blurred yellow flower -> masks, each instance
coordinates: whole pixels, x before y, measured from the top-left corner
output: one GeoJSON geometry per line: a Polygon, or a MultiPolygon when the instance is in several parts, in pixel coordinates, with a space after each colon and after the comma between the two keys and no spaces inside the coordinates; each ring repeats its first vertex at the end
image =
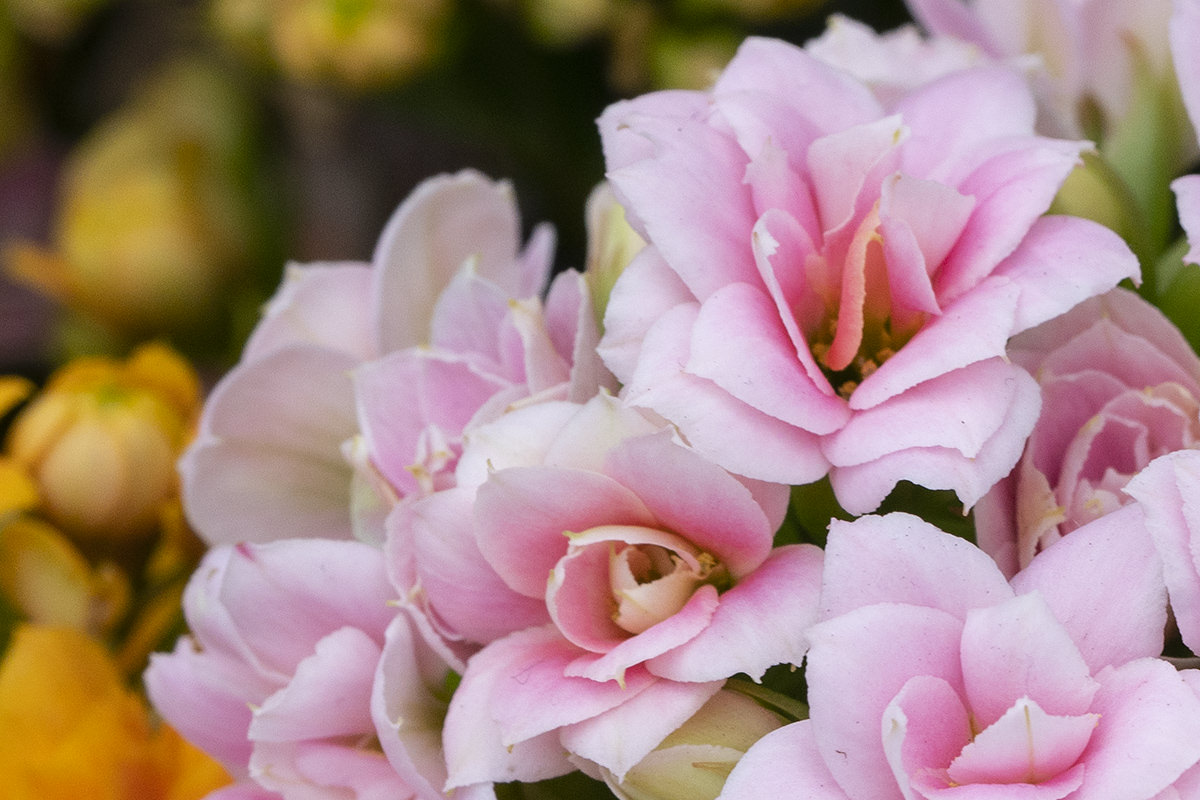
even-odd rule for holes
{"type": "Polygon", "coordinates": [[[254,233],[254,216],[247,203],[239,163],[246,116],[233,88],[213,69],[194,62],[180,62],[163,71],[141,94],[94,129],[73,152],[62,174],[52,249],[27,243],[11,245],[6,258],[9,273],[112,332],[137,337],[212,323],[221,291],[246,260],[254,233]]]}
{"type": "Polygon", "coordinates": [[[7,800],[192,800],[231,782],[221,767],[185,742],[175,731],[152,720],[144,700],[121,684],[120,675],[101,645],[73,629],[23,625],[17,628],[0,669],[0,771],[7,800]]]}
{"type": "Polygon", "coordinates": [[[290,77],[304,81],[330,81],[361,90],[400,83],[429,62],[439,47],[440,32],[450,10],[449,0],[213,0],[212,12],[217,28],[224,37],[243,49],[269,54],[290,77]]]}
{"type": "Polygon", "coordinates": [[[8,435],[7,450],[11,460],[30,475],[37,487],[41,514],[85,546],[107,543],[117,548],[153,533],[165,506],[177,496],[176,460],[191,433],[200,400],[198,381],[189,364],[166,346],[153,344],[141,347],[125,362],[101,357],[76,359],[53,375],[44,390],[18,414],[8,435]]]}

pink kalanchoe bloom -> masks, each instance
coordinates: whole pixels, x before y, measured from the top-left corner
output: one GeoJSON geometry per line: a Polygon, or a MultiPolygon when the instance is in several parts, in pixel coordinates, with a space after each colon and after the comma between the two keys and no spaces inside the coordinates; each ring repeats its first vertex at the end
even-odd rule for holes
{"type": "Polygon", "coordinates": [[[975,509],[978,542],[1010,576],[1030,563],[1035,554],[1082,525],[1131,501],[1122,491],[1127,481],[1156,457],[1172,451],[1200,446],[1200,361],[1174,325],[1159,310],[1132,292],[1116,289],[1101,297],[1090,299],[1064,315],[1015,338],[1009,345],[1010,357],[1036,377],[1042,389],[1042,413],[1014,472],[991,489],[975,509]]]}
{"type": "MultiPolygon", "coordinates": [[[[1168,45],[1168,23],[1175,0],[1000,0],[906,0],[914,17],[932,32],[972,42],[994,59],[1028,54],[1040,59],[1040,74],[1035,82],[1047,113],[1047,129],[1075,136],[1100,123],[1108,133],[1114,123],[1124,119],[1133,105],[1137,82],[1148,78],[1171,81],[1172,59],[1168,45]],[[1087,119],[1098,112],[1101,119],[1087,119]]],[[[1185,150],[1194,155],[1194,140],[1185,150]]]]}
{"type": "Polygon", "coordinates": [[[253,796],[252,784],[291,799],[340,798],[440,798],[446,771],[436,743],[447,699],[434,696],[449,668],[413,633],[407,616],[388,605],[395,593],[386,579],[381,550],[360,542],[310,539],[214,548],[206,556],[186,590],[184,606],[191,635],[180,639],[173,654],[155,654],[144,679],[157,711],[193,743],[222,762],[253,796]],[[396,722],[398,708],[410,714],[407,728],[396,722]]]}
{"type": "Polygon", "coordinates": [[[469,171],[427,180],[401,205],[383,232],[371,264],[294,266],[248,342],[241,361],[218,385],[206,405],[197,440],[182,461],[184,499],[194,526],[210,543],[306,536],[381,539],[383,533],[367,530],[397,499],[442,488],[452,473],[462,429],[475,420],[490,418],[514,401],[533,394],[586,399],[609,378],[594,353],[598,332],[585,282],[577,272],[557,277],[544,304],[537,298],[547,281],[553,237],[549,228],[539,226],[525,250],[520,252],[520,227],[511,187],[469,171]]]}
{"type": "Polygon", "coordinates": [[[927,800],[1015,798],[1038,800],[1150,800],[1174,783],[1200,760],[1200,698],[1174,667],[1158,659],[1166,613],[1160,566],[1153,550],[1137,540],[1144,537],[1138,506],[1129,506],[1087,526],[1041,554],[1010,584],[984,552],[909,515],[896,514],[831,525],[821,599],[823,620],[811,629],[806,673],[811,719],[780,728],[752,747],[729,775],[721,800],[790,796],[829,800],[927,800]]]}
{"type": "Polygon", "coordinates": [[[617,281],[607,311],[600,355],[623,383],[626,401],[651,408],[676,424],[691,445],[727,469],[754,478],[800,485],[830,475],[839,500],[852,514],[874,510],[899,479],[954,491],[969,506],[1011,469],[1038,414],[1038,390],[1031,378],[1004,358],[1007,339],[1138,273],[1137,261],[1117,235],[1085,219],[1042,216],[1085,145],[1034,136],[1034,101],[1019,74],[997,66],[959,71],[917,88],[886,105],[854,78],[781,41],[748,39],[710,92],[662,92],[614,105],[599,120],[612,184],[625,204],[636,229],[649,243],[617,281]]]}
{"type": "Polygon", "coordinates": [[[546,403],[516,411],[472,433],[458,467],[458,487],[418,501],[398,512],[387,548],[393,558],[410,560],[431,612],[446,629],[487,646],[470,658],[446,719],[445,741],[451,788],[495,781],[535,780],[574,770],[566,752],[599,765],[618,779],[701,707],[730,676],[743,671],[757,678],[772,664],[800,662],[806,645],[804,630],[814,617],[822,551],[808,544],[772,548],[773,535],[786,509],[788,488],[735,478],[673,439],[671,430],[601,394],[586,404],[546,403]]]}

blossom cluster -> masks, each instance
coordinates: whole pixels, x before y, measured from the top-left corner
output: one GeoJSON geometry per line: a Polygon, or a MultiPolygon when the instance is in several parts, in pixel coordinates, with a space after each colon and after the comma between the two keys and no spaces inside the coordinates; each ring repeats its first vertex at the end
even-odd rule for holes
{"type": "Polygon", "coordinates": [[[220,798],[497,798],[522,785],[580,773],[620,798],[995,798],[1169,800],[1200,796],[1200,404],[1200,357],[1165,309],[1186,289],[1200,253],[1200,177],[1182,177],[1195,155],[1200,111],[1200,2],[910,2],[923,26],[881,35],[845,18],[806,46],[750,38],[707,90],[656,92],[610,106],[598,119],[608,176],[589,204],[590,252],[583,272],[553,268],[554,232],[540,225],[524,240],[512,187],[469,170],[423,182],[387,223],[370,263],[292,265],[233,369],[211,393],[181,470],[187,515],[211,547],[183,598],[190,633],[153,660],[144,680],[160,714],[239,779],[220,798]],[[923,517],[949,496],[970,524],[970,536],[951,535],[923,517]],[[835,511],[804,505],[825,485],[835,511]],[[1197,238],[1190,249],[1169,242],[1177,226],[1197,238]]]}

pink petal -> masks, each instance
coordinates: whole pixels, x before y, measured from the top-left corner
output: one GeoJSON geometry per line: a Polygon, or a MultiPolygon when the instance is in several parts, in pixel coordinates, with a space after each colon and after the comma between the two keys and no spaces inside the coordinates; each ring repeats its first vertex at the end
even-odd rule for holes
{"type": "MultiPolygon", "coordinates": [[[[1053,780],[1075,766],[1087,745],[1099,721],[1099,715],[1059,716],[1048,714],[1034,701],[1024,698],[1019,700],[997,720],[977,735],[948,768],[948,776],[957,784],[981,783],[1018,784],[1022,783],[1039,784],[1053,780]]],[[[1086,769],[1076,770],[1075,789],[1082,782],[1086,769]]]]}
{"type": "Polygon", "coordinates": [[[962,686],[958,650],[962,621],[940,610],[895,603],[885,603],[859,608],[819,624],[809,630],[810,648],[807,658],[808,701],[819,750],[829,770],[850,797],[877,800],[900,800],[902,794],[895,782],[882,742],[880,724],[888,705],[910,678],[920,675],[940,677],[956,689],[962,686]],[[888,654],[883,659],[869,655],[888,654]]]}
{"type": "MultiPolygon", "coordinates": [[[[1200,40],[1200,6],[1191,0],[1182,0],[1172,3],[1173,14],[1170,21],[1169,36],[1173,65],[1184,104],[1194,127],[1200,132],[1200,60],[1195,58],[1195,43],[1200,40]]],[[[1195,236],[1189,230],[1189,239],[1195,242],[1195,236]]],[[[1181,209],[1181,220],[1184,215],[1181,209]]]]}
{"type": "Polygon", "coordinates": [[[756,272],[749,246],[749,235],[756,217],[748,189],[740,188],[748,159],[734,140],[700,120],[634,116],[624,123],[656,145],[654,156],[607,173],[611,183],[644,224],[647,237],[696,298],[703,300],[729,281],[754,280],[756,272]],[[706,165],[704,170],[695,169],[697,163],[706,165]]]}
{"type": "MultiPolygon", "coordinates": [[[[491,708],[497,698],[516,690],[528,705],[525,711],[536,711],[539,720],[552,709],[545,701],[563,702],[557,695],[528,696],[523,693],[540,656],[552,659],[564,641],[551,626],[528,629],[492,643],[473,657],[452,697],[443,728],[443,738],[448,776],[446,790],[485,782],[536,781],[572,772],[576,769],[567,759],[555,728],[559,723],[552,720],[546,727],[549,732],[519,742],[507,733],[491,708]]],[[[589,709],[582,710],[582,717],[595,712],[589,709]]],[[[604,709],[613,706],[600,703],[595,706],[604,709]]],[[[593,684],[612,688],[616,684],[593,684]]],[[[619,695],[612,705],[622,702],[619,695]]],[[[535,687],[543,689],[542,680],[535,687]]],[[[569,654],[557,660],[560,664],[569,654]]],[[[552,669],[547,677],[553,679],[552,669]]]]}
{"type": "Polygon", "coordinates": [[[980,45],[990,55],[997,57],[1007,55],[994,44],[987,28],[969,6],[958,0],[906,0],[906,4],[916,20],[926,29],[936,34],[952,36],[980,45]]]}
{"type": "Polygon", "coordinates": [[[1004,716],[1020,698],[1030,699],[1049,715],[1076,716],[1086,712],[1097,689],[1088,667],[1066,630],[1057,621],[1041,596],[1036,592],[1019,596],[995,606],[975,609],[969,613],[962,633],[961,652],[965,699],[979,728],[985,728],[1004,716]]]}
{"type": "Polygon", "coordinates": [[[976,457],[1005,421],[1026,382],[1015,376],[1025,376],[1024,371],[993,357],[947,373],[922,383],[871,408],[859,411],[838,431],[822,440],[823,451],[835,466],[850,466],[871,461],[890,453],[917,447],[953,448],[968,458],[976,457]]]}
{"type": "Polygon", "coordinates": [[[682,608],[666,619],[612,647],[608,652],[598,656],[586,655],[567,667],[563,673],[570,676],[581,676],[596,681],[624,681],[627,670],[693,639],[707,627],[719,602],[716,591],[712,586],[702,585],[695,591],[682,608]]]}
{"type": "Polygon", "coordinates": [[[201,651],[190,637],[180,637],[173,653],[154,653],[142,679],[156,712],[192,744],[219,761],[235,776],[246,774],[253,745],[246,735],[251,719],[251,710],[246,700],[242,674],[221,674],[217,667],[220,657],[201,651]]]}
{"type": "Polygon", "coordinates": [[[380,644],[362,631],[351,627],[344,627],[330,633],[317,643],[314,653],[301,661],[287,685],[269,697],[255,710],[248,734],[251,740],[281,742],[363,735],[374,730],[370,715],[371,686],[381,651],[380,644]]]}
{"type": "Polygon", "coordinates": [[[1147,658],[1133,661],[1116,668],[1108,668],[1097,676],[1101,686],[1091,710],[1100,715],[1100,723],[1083,758],[1086,765],[1083,784],[1078,793],[1078,800],[1142,800],[1167,787],[1200,759],[1200,701],[1172,666],[1156,659],[1147,658]]]}
{"type": "Polygon", "coordinates": [[[480,551],[472,511],[471,492],[459,488],[438,492],[405,508],[398,508],[389,521],[389,557],[394,559],[410,553],[419,577],[419,586],[439,619],[455,633],[476,643],[486,643],[520,629],[546,622],[548,617],[542,597],[528,597],[510,588],[495,571],[480,551]]]}
{"type": "Polygon", "coordinates": [[[806,631],[816,620],[823,554],[820,549],[807,545],[789,545],[775,549],[764,563],[720,596],[720,601],[707,627],[691,640],[647,662],[647,668],[654,674],[674,680],[695,681],[716,680],[744,672],[759,681],[767,668],[776,664],[799,664],[808,646],[806,631]]]}
{"type": "MultiPolygon", "coordinates": [[[[1184,258],[1185,262],[1191,264],[1200,264],[1200,176],[1185,176],[1174,181],[1171,186],[1176,196],[1179,220],[1184,229],[1190,247],[1184,258]]],[[[1196,82],[1196,95],[1195,102],[1197,109],[1196,115],[1200,117],[1200,75],[1196,82]]],[[[1200,12],[1195,15],[1200,20],[1200,12]]]]}
{"type": "Polygon", "coordinates": [[[915,516],[899,512],[880,516],[866,516],[851,522],[833,521],[830,526],[825,558],[821,613],[823,619],[833,618],[862,607],[878,603],[902,603],[941,610],[963,620],[971,609],[993,606],[1012,597],[1013,593],[1004,577],[989,558],[966,540],[945,533],[915,516]]]}
{"type": "MultiPolygon", "coordinates": [[[[713,98],[720,117],[732,127],[744,152],[751,155],[757,155],[769,139],[787,154],[794,170],[800,170],[811,143],[827,133],[866,123],[881,116],[882,110],[874,95],[863,85],[846,74],[815,59],[800,48],[777,39],[750,37],[743,42],[737,54],[718,78],[713,90],[713,98]]],[[[787,208],[814,235],[820,233],[797,208],[787,208]]]]}
{"type": "Polygon", "coordinates": [[[904,309],[940,314],[941,309],[934,294],[931,278],[955,243],[974,207],[974,200],[941,183],[914,178],[898,173],[883,184],[880,200],[881,233],[887,258],[889,289],[894,303],[904,309]]]}
{"type": "Polygon", "coordinates": [[[1076,530],[1036,556],[1027,568],[1012,579],[1015,592],[1039,591],[1058,620],[1070,634],[1092,671],[1161,652],[1166,618],[1166,600],[1160,560],[1150,540],[1140,509],[1130,505],[1076,530]]]}
{"type": "Polygon", "coordinates": [[[997,267],[994,274],[1006,276],[1020,287],[1021,293],[1012,330],[1015,334],[1060,315],[1082,300],[1104,293],[1126,278],[1141,281],[1138,261],[1126,243],[1111,230],[1091,221],[1068,216],[1046,216],[1035,222],[1017,249],[997,267]]]}
{"type": "Polygon", "coordinates": [[[498,471],[479,489],[475,507],[480,551],[509,587],[527,596],[540,598],[545,596],[547,576],[566,553],[569,544],[568,533],[580,533],[601,525],[630,525],[655,527],[655,518],[633,492],[607,476],[584,470],[547,467],[522,467],[498,471]]]}
{"type": "MultiPolygon", "coordinates": [[[[761,506],[747,488],[726,472],[689,449],[674,442],[665,434],[627,440],[610,453],[604,468],[608,475],[636,493],[656,520],[656,526],[676,533],[701,550],[709,553],[726,566],[735,579],[758,567],[770,552],[774,532],[761,506]]],[[[785,491],[780,485],[775,491],[785,491]]]]}
{"type": "Polygon", "coordinates": [[[436,657],[416,632],[407,612],[401,610],[389,626],[384,647],[375,671],[371,700],[371,714],[380,745],[393,769],[420,800],[439,800],[444,797],[441,790],[446,780],[446,769],[442,746],[442,724],[447,705],[434,694],[443,688],[448,675],[448,667],[436,657]]]}
{"type": "Polygon", "coordinates": [[[523,265],[516,259],[520,229],[512,187],[506,182],[492,182],[475,171],[465,171],[425,181],[415,189],[393,215],[381,235],[373,257],[376,302],[375,319],[382,353],[428,342],[431,321],[436,299],[457,272],[471,259],[478,274],[494,282],[512,296],[522,296],[520,290],[526,282],[523,265]]]}
{"type": "Polygon", "coordinates": [[[602,389],[615,394],[619,387],[616,380],[604,365],[597,352],[600,331],[588,283],[580,273],[569,270],[558,275],[551,284],[544,308],[547,332],[559,353],[569,356],[570,372],[570,389],[568,399],[573,402],[584,403],[602,389]]]}
{"type": "MultiPolygon", "coordinates": [[[[794,796],[801,788],[807,800],[850,800],[850,796],[841,789],[823,761],[819,752],[812,722],[805,720],[785,726],[766,735],[751,747],[739,761],[727,779],[721,795],[722,800],[761,800],[765,798],[782,798],[794,796]]],[[[886,796],[882,793],[869,796],[880,797],[886,796]]],[[[894,783],[888,775],[887,781],[894,783]]]]}
{"type": "Polygon", "coordinates": [[[485,357],[490,364],[499,364],[501,357],[498,348],[497,333],[508,310],[508,304],[511,298],[495,284],[482,278],[474,271],[468,270],[456,273],[438,297],[432,313],[427,344],[444,351],[485,357]]]}
{"type": "Polygon", "coordinates": [[[907,789],[915,779],[930,771],[939,773],[956,758],[970,741],[972,726],[969,712],[955,688],[939,677],[916,676],[907,681],[888,706],[882,719],[883,745],[896,780],[907,797],[911,794],[907,789]]]}
{"type": "Polygon", "coordinates": [[[1011,370],[1011,383],[1016,389],[1011,405],[999,428],[974,457],[967,457],[955,449],[935,447],[912,448],[898,451],[860,465],[833,468],[829,476],[840,504],[851,513],[865,513],[876,509],[900,479],[933,489],[953,489],[966,508],[970,507],[1013,468],[1019,459],[1025,441],[1036,422],[1041,402],[1035,381],[1024,371],[1007,364],[995,368],[1011,370]]]}
{"type": "Polygon", "coordinates": [[[1078,154],[1084,145],[1057,140],[1038,139],[1011,142],[1012,149],[998,154],[987,160],[960,184],[956,187],[962,194],[975,196],[977,205],[958,242],[945,261],[935,280],[935,292],[944,306],[973,289],[1018,247],[1036,221],[1047,209],[1062,183],[1078,162],[1078,154]]]}
{"type": "Polygon", "coordinates": [[[452,355],[424,349],[410,349],[396,352],[361,367],[354,373],[354,377],[360,423],[375,465],[394,487],[405,493],[421,492],[421,485],[411,471],[418,462],[419,441],[426,428],[435,428],[450,440],[456,439],[481,406],[505,386],[499,379],[479,374],[471,364],[452,355]]]}
{"type": "Polygon", "coordinates": [[[340,454],[341,443],[357,432],[351,383],[347,373],[356,363],[343,353],[290,345],[229,373],[208,398],[199,434],[180,462],[184,504],[195,530],[210,544],[302,537],[350,538],[350,499],[351,469],[340,454]]]}
{"type": "Polygon", "coordinates": [[[710,380],[738,400],[763,413],[813,433],[826,434],[836,430],[850,417],[845,402],[830,391],[826,379],[814,383],[780,320],[778,308],[760,289],[743,283],[734,283],[713,294],[702,306],[692,331],[690,355],[685,368],[688,373],[710,380]]]}
{"type": "MultiPolygon", "coordinates": [[[[863,218],[878,198],[880,183],[884,174],[894,171],[900,146],[907,136],[907,130],[899,117],[893,115],[829,133],[813,142],[806,153],[806,162],[816,196],[821,229],[827,237],[835,231],[842,234],[839,240],[849,241],[849,228],[863,218]]],[[[843,253],[833,252],[832,257],[836,262],[843,253]]]]}
{"type": "Polygon", "coordinates": [[[279,743],[271,742],[257,743],[251,762],[251,773],[262,786],[298,800],[314,800],[344,793],[358,800],[383,800],[411,795],[409,787],[405,786],[382,755],[378,751],[350,747],[340,743],[308,741],[279,743]]]}
{"type": "Polygon", "coordinates": [[[619,780],[667,737],[694,715],[725,683],[721,680],[704,683],[680,683],[660,679],[615,708],[561,729],[561,739],[564,747],[574,755],[583,757],[609,770],[619,780]]]}
{"type": "Polygon", "coordinates": [[[655,248],[644,248],[623,271],[620,279],[614,285],[604,316],[604,334],[598,347],[598,351],[606,366],[623,382],[629,382],[635,369],[644,338],[653,325],[665,314],[676,306],[695,302],[693,295],[666,264],[655,248]]]}
{"type": "Polygon", "coordinates": [[[546,732],[591,718],[630,700],[657,680],[642,668],[629,669],[623,684],[613,681],[599,681],[567,675],[567,667],[583,653],[562,638],[558,632],[545,628],[530,628],[499,641],[474,656],[463,679],[474,670],[495,670],[501,673],[488,702],[489,713],[499,726],[505,745],[521,742],[546,732]]]}
{"type": "Polygon", "coordinates": [[[355,263],[329,264],[289,265],[281,285],[266,307],[264,315],[243,347],[242,362],[246,363],[288,346],[301,344],[319,347],[345,354],[356,360],[366,360],[377,356],[375,340],[365,313],[370,306],[371,271],[367,265],[355,263]]]}
{"type": "Polygon", "coordinates": [[[237,545],[232,552],[222,580],[219,597],[243,638],[264,665],[290,676],[300,662],[312,653],[318,642],[330,632],[348,625],[382,635],[395,611],[387,605],[395,593],[387,581],[381,553],[377,548],[356,541],[304,540],[283,540],[262,545],[237,545]]]}
{"type": "Polygon", "coordinates": [[[1006,66],[985,66],[956,71],[907,93],[897,104],[895,110],[912,130],[922,132],[922,136],[913,138],[904,149],[901,168],[905,173],[956,187],[966,196],[973,194],[961,186],[973,170],[1002,142],[1033,134],[1036,109],[1027,81],[1018,71],[1006,66]],[[947,108],[955,108],[956,125],[949,126],[944,123],[947,108]]]}

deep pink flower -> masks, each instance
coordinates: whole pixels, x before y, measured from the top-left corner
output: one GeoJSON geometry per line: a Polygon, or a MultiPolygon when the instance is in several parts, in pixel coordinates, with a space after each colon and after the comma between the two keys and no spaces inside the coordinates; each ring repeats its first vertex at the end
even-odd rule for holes
{"type": "Polygon", "coordinates": [[[446,772],[438,744],[446,698],[437,699],[449,667],[413,631],[406,612],[398,613],[388,602],[395,595],[387,580],[380,550],[364,543],[310,539],[216,548],[208,553],[187,588],[183,605],[192,634],[180,639],[173,654],[155,654],[144,680],[157,710],[191,742],[220,760],[235,775],[288,798],[381,797],[439,799],[446,772]],[[397,716],[401,709],[407,718],[402,727],[397,716]]]}
{"type": "Polygon", "coordinates": [[[1127,481],[1153,459],[1168,452],[1200,446],[1200,361],[1177,329],[1157,309],[1132,292],[1117,289],[1101,297],[1088,300],[1066,314],[1015,338],[1009,345],[1010,358],[1034,374],[1042,389],[1042,413],[1015,470],[988,493],[975,508],[978,542],[1010,576],[1028,564],[1036,554],[1076,528],[1131,501],[1122,491],[1127,481]]]}
{"type": "Polygon", "coordinates": [[[1140,509],[1131,505],[1080,530],[1043,553],[1010,584],[982,551],[909,515],[870,517],[831,526],[821,600],[823,620],[811,629],[806,675],[811,718],[767,735],[744,756],[727,781],[722,800],[792,795],[828,800],[879,800],[1029,798],[1040,800],[1150,800],[1200,761],[1200,698],[1172,666],[1154,657],[1162,648],[1165,600],[1159,563],[1152,549],[1141,544],[1140,509]]]}
{"type": "Polygon", "coordinates": [[[191,521],[208,542],[262,541],[290,537],[382,539],[382,520],[393,502],[445,487],[452,473],[463,429],[528,396],[586,399],[610,379],[594,352],[598,331],[586,285],[579,273],[565,272],[556,279],[544,303],[539,299],[548,275],[553,236],[547,226],[538,227],[526,249],[520,250],[520,225],[511,187],[469,171],[426,180],[398,209],[381,236],[372,263],[294,266],[247,344],[241,362],[216,387],[206,405],[196,441],[182,460],[183,494],[191,521]]]}
{"type": "Polygon", "coordinates": [[[840,503],[853,514],[875,509],[899,479],[955,491],[968,506],[1011,469],[1037,416],[1038,392],[1028,374],[1004,360],[1007,339],[1138,273],[1136,259],[1114,233],[1084,219],[1042,216],[1085,145],[1033,136],[1034,104],[1020,76],[999,66],[960,71],[922,86],[885,105],[857,80],[780,41],[749,39],[709,92],[661,92],[614,105],[600,119],[610,180],[648,246],[619,277],[608,306],[600,354],[625,385],[623,399],[656,411],[677,425],[690,444],[728,470],[759,479],[800,485],[829,474],[840,503]]]}
{"type": "Polygon", "coordinates": [[[395,574],[416,576],[406,595],[422,594],[430,614],[444,631],[487,646],[470,658],[446,719],[445,740],[451,788],[492,781],[533,780],[573,770],[564,753],[590,760],[619,778],[708,700],[730,676],[743,671],[756,678],[774,663],[798,663],[806,646],[804,631],[813,618],[822,552],[811,545],[771,546],[787,503],[787,487],[736,478],[674,440],[670,430],[603,394],[585,404],[545,403],[516,411],[471,433],[459,467],[458,487],[415,502],[397,513],[388,544],[395,574]]]}

